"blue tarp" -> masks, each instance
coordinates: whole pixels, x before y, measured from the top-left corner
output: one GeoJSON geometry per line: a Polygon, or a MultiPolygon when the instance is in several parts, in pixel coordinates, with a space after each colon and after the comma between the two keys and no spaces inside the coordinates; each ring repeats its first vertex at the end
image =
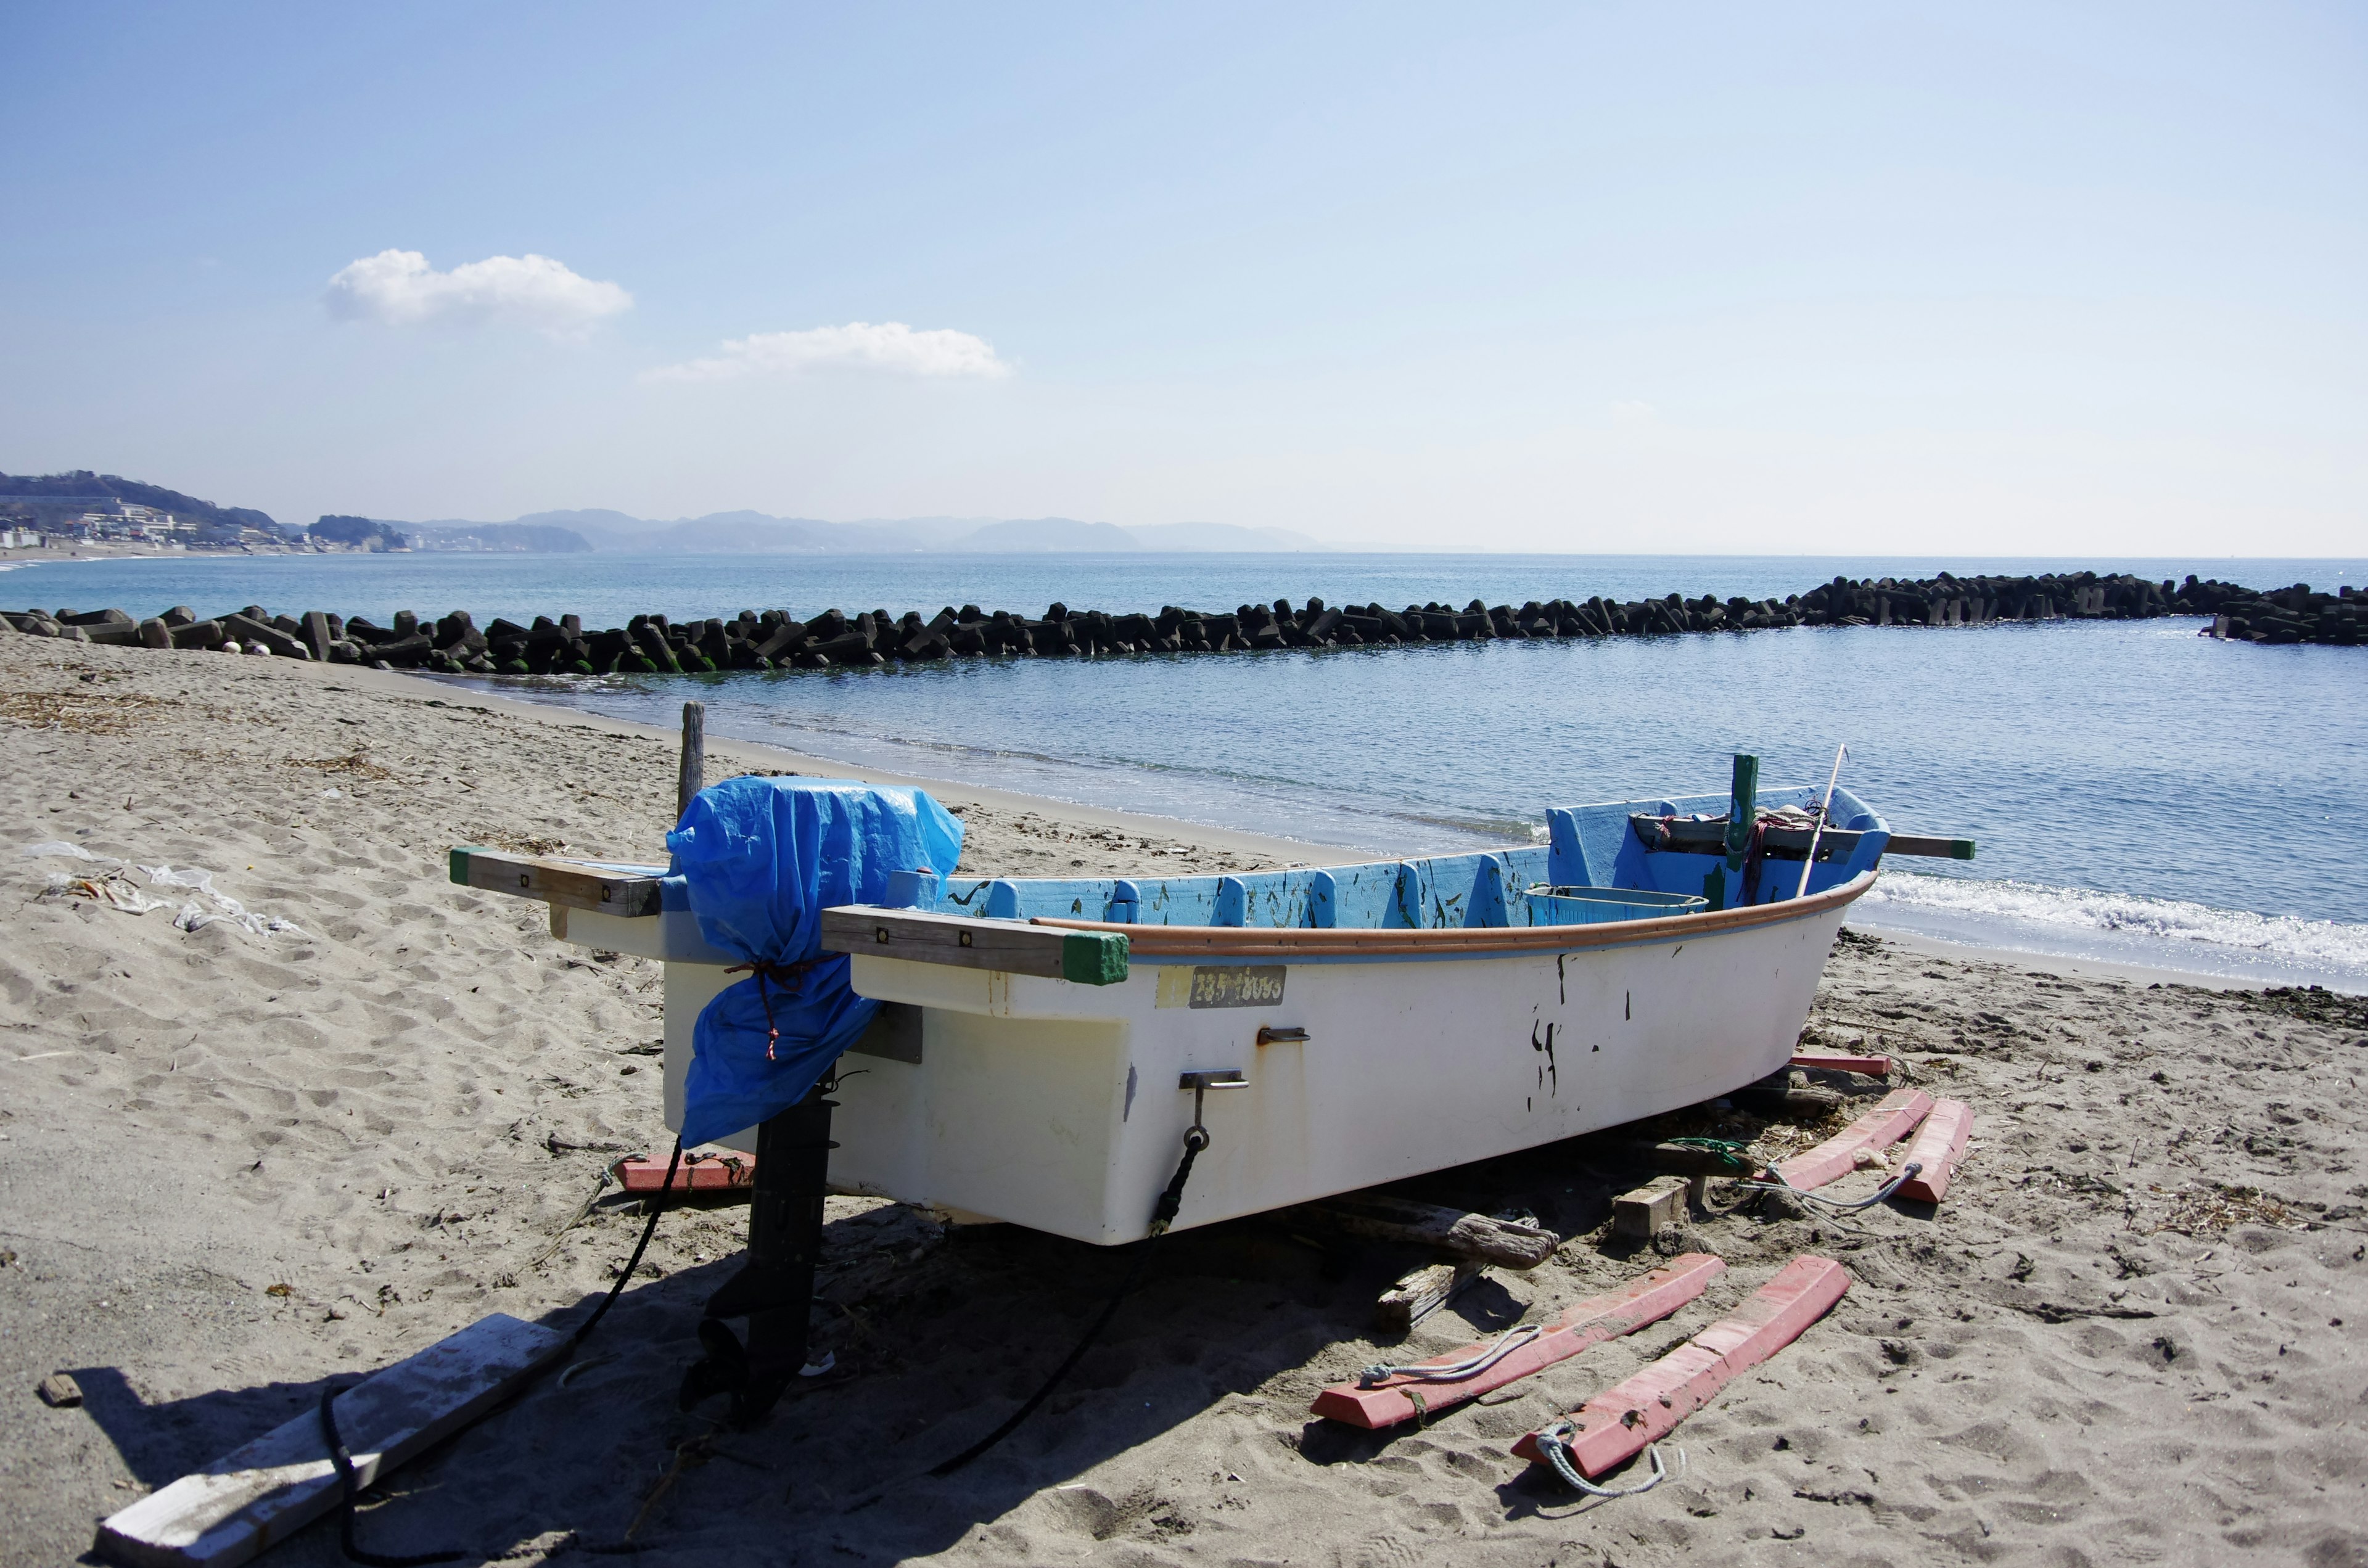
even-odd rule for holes
{"type": "Polygon", "coordinates": [[[962,825],[923,790],[834,780],[747,776],[728,780],[698,794],[667,840],[703,938],[750,961],[804,968],[762,979],[753,975],[719,993],[697,1019],[681,1132],[687,1148],[761,1122],[803,1097],[871,1023],[880,1005],[852,993],[848,956],[820,952],[820,915],[828,906],[882,902],[892,872],[927,868],[942,879],[956,868],[962,838],[962,825]]]}

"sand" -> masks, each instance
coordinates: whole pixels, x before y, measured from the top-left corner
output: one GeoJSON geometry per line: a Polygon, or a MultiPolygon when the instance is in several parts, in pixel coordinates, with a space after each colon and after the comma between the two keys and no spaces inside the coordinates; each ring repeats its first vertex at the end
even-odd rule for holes
{"type": "MultiPolygon", "coordinates": [[[[632,1542],[642,1562],[1420,1563],[2368,1562],[2368,1177],[2359,1172],[2368,1015],[2360,1003],[2087,974],[2005,956],[1950,956],[1850,934],[1834,952],[1808,1040],[1891,1051],[1919,1086],[1972,1101],[1983,1119],[1959,1184],[1936,1211],[1871,1210],[1847,1224],[1748,1208],[1692,1220],[1685,1241],[1727,1259],[1726,1279],[1678,1316],[1411,1432],[1364,1436],[1311,1420],[1307,1400],[1373,1358],[1433,1353],[1612,1286],[1659,1259],[1606,1233],[1610,1199],[1640,1177],[1608,1135],[1421,1179],[1409,1191],[1480,1209],[1527,1208],[1572,1240],[1538,1270],[1492,1275],[1397,1346],[1370,1340],[1372,1298],[1410,1257],[1248,1221],[1172,1237],[1154,1278],[1034,1424],[957,1478],[921,1473],[999,1420],[1063,1353],[1127,1265],[1125,1256],[999,1226],[956,1228],[877,1199],[832,1199],[819,1337],[838,1363],[748,1433],[674,1408],[700,1301],[734,1266],[745,1207],[668,1213],[638,1278],[572,1369],[395,1478],[361,1519],[369,1546],[526,1562],[632,1542]],[[1841,1258],[1855,1284],[1823,1323],[1679,1428],[1685,1471],[1643,1497],[1581,1503],[1509,1456],[1511,1442],[1698,1330],[1804,1250],[1841,1258]]],[[[397,676],[259,659],[74,646],[0,638],[0,1564],[58,1563],[85,1552],[96,1519],[314,1403],[324,1382],[359,1377],[495,1311],[570,1324],[622,1266],[641,1221],[612,1198],[570,1226],[618,1151],[666,1147],[648,1044],[658,1037],[655,967],[554,944],[539,906],[450,886],[443,854],[457,841],[654,858],[673,802],[669,736],[397,676]],[[111,864],[203,869],[265,929],[176,918],[222,905],[111,864]],[[165,903],[143,915],[46,887],[54,872],[165,903]],[[34,1384],[63,1369],[85,1391],[81,1409],[45,1408],[34,1384]],[[19,853],[54,841],[99,858],[19,853]]],[[[1305,847],[944,786],[971,832],[965,869],[1030,872],[1235,868],[1318,858],[1305,847]]],[[[1695,1112],[1653,1131],[1722,1131],[1795,1148],[1824,1130],[1695,1112]]],[[[761,767],[846,773],[759,748],[718,745],[712,772],[761,767]]],[[[336,1562],[335,1530],[313,1527],[267,1561],[336,1562]]]]}

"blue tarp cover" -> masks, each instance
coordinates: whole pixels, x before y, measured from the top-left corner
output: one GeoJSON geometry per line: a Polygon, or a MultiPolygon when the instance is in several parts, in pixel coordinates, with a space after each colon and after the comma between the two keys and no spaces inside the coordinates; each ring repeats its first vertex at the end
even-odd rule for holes
{"type": "Polygon", "coordinates": [[[852,993],[849,958],[819,950],[820,915],[829,906],[882,902],[892,872],[927,868],[942,879],[957,867],[962,825],[924,790],[834,780],[747,776],[700,791],[667,839],[703,938],[750,961],[812,967],[778,978],[747,977],[716,995],[697,1019],[681,1135],[687,1148],[757,1123],[802,1099],[871,1022],[880,1005],[852,993]]]}

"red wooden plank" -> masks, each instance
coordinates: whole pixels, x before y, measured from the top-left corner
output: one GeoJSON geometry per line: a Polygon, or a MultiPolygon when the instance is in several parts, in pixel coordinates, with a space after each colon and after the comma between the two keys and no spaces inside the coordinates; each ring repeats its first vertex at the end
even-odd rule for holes
{"type": "MultiPolygon", "coordinates": [[[[738,1154],[686,1156],[676,1172],[671,1190],[677,1192],[715,1192],[753,1187],[756,1163],[753,1155],[738,1154]]],[[[624,1190],[629,1193],[655,1193],[666,1188],[667,1160],[636,1157],[619,1162],[616,1173],[624,1190]]]]}
{"type": "Polygon", "coordinates": [[[1861,1149],[1880,1149],[1905,1136],[1929,1115],[1934,1102],[1922,1091],[1902,1088],[1888,1093],[1873,1109],[1857,1119],[1841,1133],[1778,1165],[1777,1169],[1793,1187],[1806,1189],[1821,1186],[1854,1168],[1856,1153],[1861,1149]]]}
{"type": "Polygon", "coordinates": [[[1794,1068],[1854,1072],[1878,1077],[1888,1077],[1891,1071],[1891,1059],[1886,1055],[1864,1055],[1821,1053],[1797,1053],[1792,1058],[1790,1065],[1794,1068]]]}
{"type": "MultiPolygon", "coordinates": [[[[1312,1407],[1315,1415],[1373,1430],[1449,1409],[1668,1315],[1697,1297],[1725,1268],[1724,1261],[1705,1254],[1686,1254],[1609,1294],[1588,1298],[1568,1308],[1546,1331],[1470,1378],[1452,1381],[1427,1381],[1417,1376],[1395,1376],[1368,1390],[1351,1382],[1330,1386],[1318,1394],[1312,1407]]],[[[1469,1360],[1489,1348],[1484,1341],[1416,1365],[1447,1367],[1469,1360]]]]}
{"type": "Polygon", "coordinates": [[[1974,1123],[1974,1112],[1967,1103],[1945,1099],[1938,1101],[1907,1150],[1902,1163],[1920,1163],[1923,1170],[1899,1187],[1897,1197],[1936,1203],[1944,1196],[1957,1165],[1962,1162],[1974,1123]]]}
{"type": "MultiPolygon", "coordinates": [[[[1569,1419],[1574,1432],[1565,1440],[1579,1471],[1592,1479],[1624,1462],[1673,1429],[1685,1416],[1708,1403],[1725,1383],[1796,1339],[1842,1296],[1850,1284],[1846,1270],[1833,1259],[1808,1256],[1794,1258],[1730,1316],[1715,1324],[1647,1368],[1590,1401],[1569,1419]]],[[[1515,1444],[1514,1453],[1535,1463],[1544,1462],[1537,1431],[1515,1444]]]]}

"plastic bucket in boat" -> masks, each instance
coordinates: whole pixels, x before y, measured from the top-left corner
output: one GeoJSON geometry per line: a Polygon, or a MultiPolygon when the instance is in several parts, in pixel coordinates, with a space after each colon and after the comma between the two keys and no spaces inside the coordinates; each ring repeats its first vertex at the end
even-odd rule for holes
{"type": "Polygon", "coordinates": [[[1705,911],[1709,902],[1702,896],[1639,890],[1611,888],[1537,886],[1527,890],[1526,902],[1531,926],[1575,926],[1645,919],[1705,911]]]}

